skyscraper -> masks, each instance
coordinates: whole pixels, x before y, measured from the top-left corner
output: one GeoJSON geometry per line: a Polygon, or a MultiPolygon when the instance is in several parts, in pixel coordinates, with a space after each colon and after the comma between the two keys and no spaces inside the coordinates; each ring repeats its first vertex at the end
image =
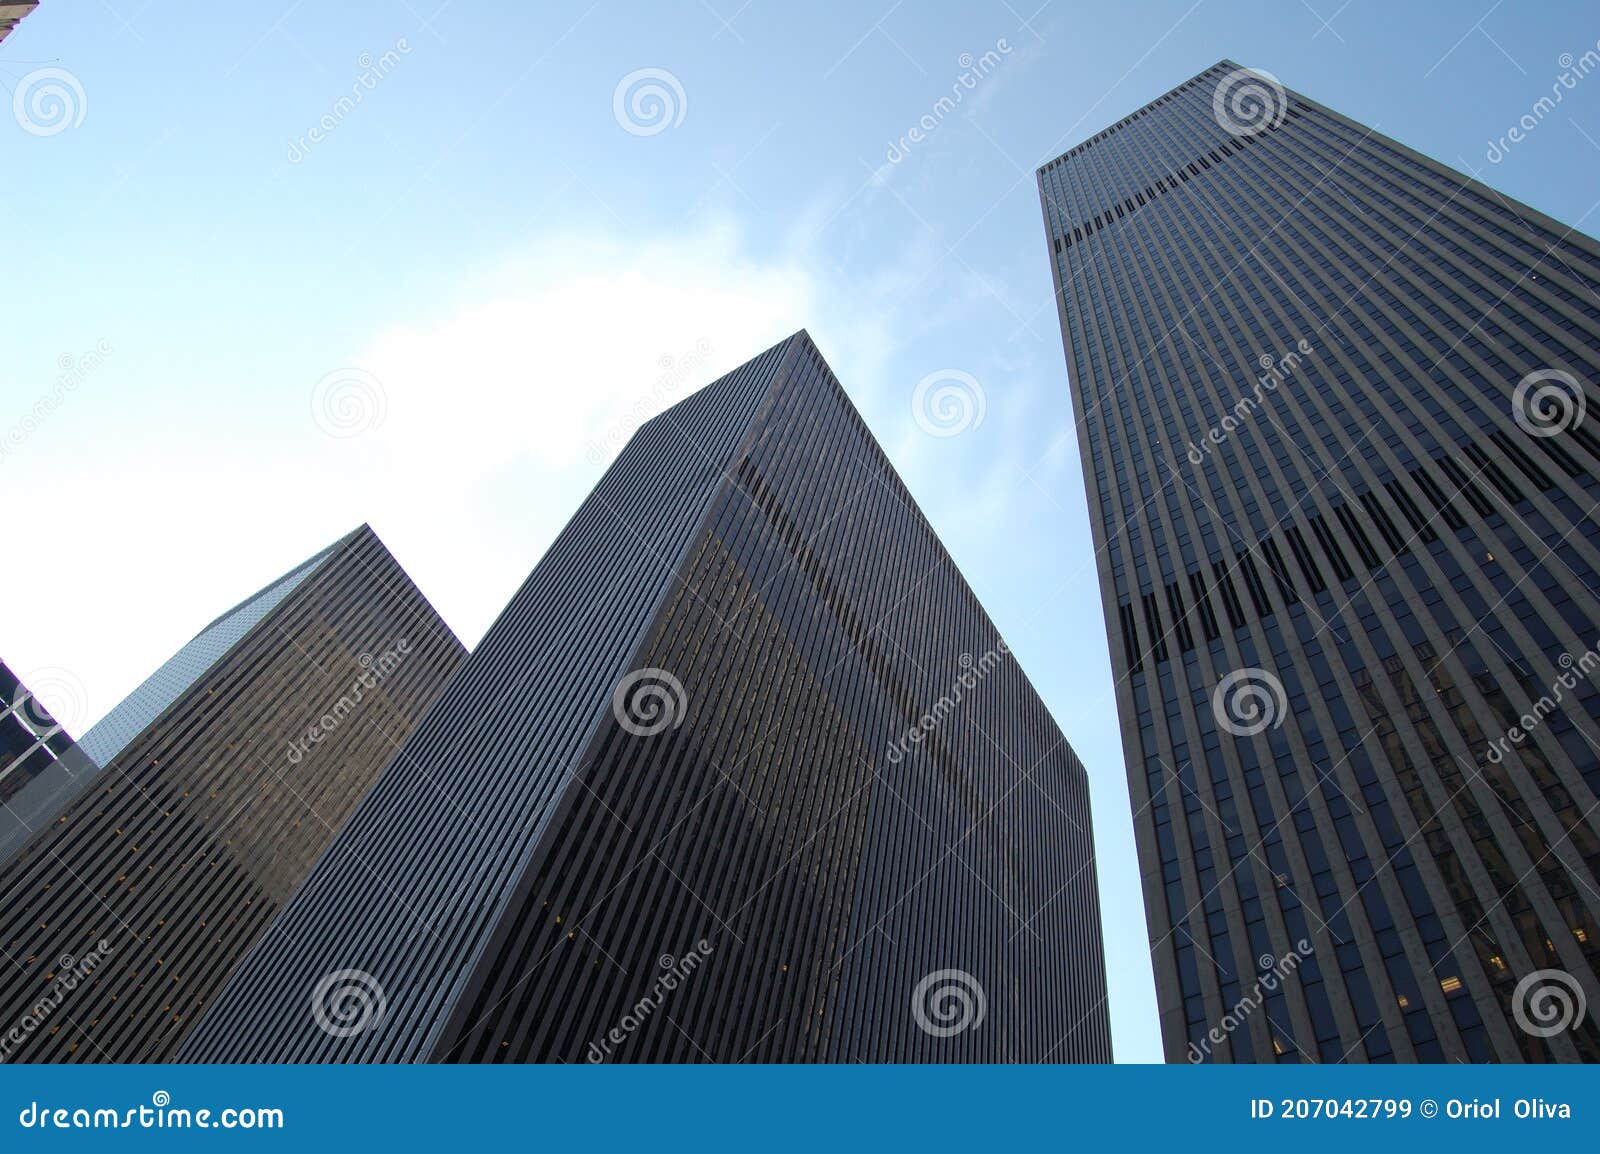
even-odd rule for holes
{"type": "Polygon", "coordinates": [[[92,730],[108,753],[103,769],[26,811],[45,815],[0,870],[0,1061],[157,1061],[169,1059],[222,983],[309,869],[465,655],[463,648],[372,531],[364,525],[211,624],[92,730]]]}
{"type": "Polygon", "coordinates": [[[225,990],[180,1055],[187,1060],[541,1061],[1108,1060],[1110,1045],[1086,778],[1078,761],[809,337],[802,331],[644,424],[602,478],[290,905],[225,990]]]}
{"type": "Polygon", "coordinates": [[[0,811],[0,862],[10,857],[36,829],[51,822],[126,746],[168,708],[342,544],[337,543],[302,563],[211,622],[85,733],[76,744],[83,761],[68,755],[51,764],[40,763],[15,789],[5,792],[6,807],[0,811]]]}
{"type": "Polygon", "coordinates": [[[0,861],[4,861],[27,836],[29,831],[52,815],[60,796],[98,773],[98,766],[87,756],[46,706],[4,663],[0,661],[0,861]]]}
{"type": "Polygon", "coordinates": [[[1584,415],[1600,365],[1600,245],[1578,232],[1256,73],[1223,61],[1042,167],[1038,173],[1090,507],[1137,833],[1165,1051],[1170,1061],[1563,1060],[1600,1058],[1600,1035],[1584,1005],[1600,1007],[1596,911],[1600,906],[1600,693],[1592,683],[1600,640],[1600,525],[1594,518],[1600,436],[1584,415]]]}

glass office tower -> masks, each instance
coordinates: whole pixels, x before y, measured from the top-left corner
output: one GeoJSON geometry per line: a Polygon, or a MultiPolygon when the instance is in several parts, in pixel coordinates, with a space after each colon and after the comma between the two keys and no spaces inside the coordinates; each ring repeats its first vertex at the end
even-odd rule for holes
{"type": "Polygon", "coordinates": [[[168,1061],[240,959],[261,935],[465,656],[464,649],[370,528],[363,526],[217,619],[94,728],[111,756],[85,780],[40,796],[26,812],[26,835],[0,871],[0,1061],[168,1061]]]}
{"type": "Polygon", "coordinates": [[[192,1061],[905,1061],[1108,1060],[1110,1044],[1086,777],[1071,749],[807,334],[799,333],[652,419],[629,442],[180,1053],[192,1061]]]}
{"type": "Polygon", "coordinates": [[[99,769],[51,713],[49,706],[29,689],[4,662],[0,662],[0,861],[5,860],[28,835],[28,831],[49,818],[60,795],[91,779],[99,769]]]}
{"type": "Polygon", "coordinates": [[[1038,172],[1116,682],[1166,1053],[1170,1061],[1593,1060],[1600,1057],[1597,910],[1600,906],[1600,693],[1593,683],[1600,642],[1600,430],[1589,416],[1600,366],[1600,249],[1593,239],[1257,74],[1225,60],[1045,165],[1038,172]]]}

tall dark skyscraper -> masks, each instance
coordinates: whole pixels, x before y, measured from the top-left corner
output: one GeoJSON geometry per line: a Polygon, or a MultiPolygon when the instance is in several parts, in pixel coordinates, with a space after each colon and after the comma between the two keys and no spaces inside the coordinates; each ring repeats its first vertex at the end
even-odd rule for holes
{"type": "Polygon", "coordinates": [[[808,336],[802,331],[651,420],[629,442],[181,1052],[186,1060],[542,1061],[1108,1060],[1110,1042],[1086,780],[1083,768],[808,336]]]}
{"type": "Polygon", "coordinates": [[[53,790],[13,817],[29,820],[27,836],[0,869],[0,1057],[0,1061],[168,1061],[221,985],[313,864],[465,656],[464,649],[371,530],[363,526],[217,619],[92,730],[111,753],[97,773],[58,777],[71,787],[53,790]]]}
{"type": "Polygon", "coordinates": [[[1597,1060],[1600,1042],[1590,1007],[1600,1009],[1599,689],[1600,525],[1595,521],[1600,434],[1590,416],[1600,359],[1600,247],[1589,237],[1227,60],[1048,163],[1038,173],[1079,432],[1133,803],[1165,1050],[1170,1061],[1597,1060]]]}

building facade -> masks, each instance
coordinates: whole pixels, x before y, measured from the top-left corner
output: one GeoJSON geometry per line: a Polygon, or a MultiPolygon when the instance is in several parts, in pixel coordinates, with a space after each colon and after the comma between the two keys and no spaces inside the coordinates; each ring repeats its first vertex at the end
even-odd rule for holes
{"type": "Polygon", "coordinates": [[[111,755],[87,782],[46,800],[46,812],[0,869],[0,947],[5,957],[0,986],[0,1061],[168,1061],[240,959],[261,935],[465,656],[464,649],[373,532],[365,525],[215,621],[96,727],[111,755]]]}
{"type": "Polygon", "coordinates": [[[52,715],[48,705],[32,693],[4,662],[0,662],[0,861],[4,861],[26,838],[30,830],[49,820],[62,795],[74,790],[98,772],[98,766],[85,754],[64,727],[52,715]]]}
{"type": "Polygon", "coordinates": [[[180,1056],[195,1061],[817,1061],[1109,1060],[1110,1046],[1086,779],[1080,764],[809,337],[802,331],[644,424],[551,547],[311,877],[202,1022],[180,1056]]]}
{"type": "MultiPolygon", "coordinates": [[[[0,782],[0,796],[7,802],[0,814],[0,862],[10,858],[37,828],[50,824],[136,736],[143,732],[311,573],[343,543],[336,543],[296,567],[210,623],[77,740],[75,754],[66,752],[52,762],[35,759],[32,772],[14,780],[14,789],[0,782]]],[[[54,740],[71,745],[63,733],[54,740]]]]}
{"type": "Polygon", "coordinates": [[[1042,167],[1038,173],[1091,515],[1136,827],[1165,1051],[1170,1061],[1596,1060],[1600,892],[1600,692],[1593,683],[1600,643],[1600,429],[1590,415],[1600,366],[1600,249],[1592,239],[1258,74],[1224,61],[1042,167]]]}
{"type": "Polygon", "coordinates": [[[37,0],[0,0],[0,41],[4,40],[14,29],[19,22],[37,7],[37,0]]]}

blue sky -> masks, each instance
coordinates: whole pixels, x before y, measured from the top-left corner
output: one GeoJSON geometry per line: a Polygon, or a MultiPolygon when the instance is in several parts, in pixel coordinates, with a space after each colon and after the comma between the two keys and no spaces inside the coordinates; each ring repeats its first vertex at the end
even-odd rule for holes
{"type": "Polygon", "coordinates": [[[798,327],[810,329],[1091,771],[1117,1056],[1159,1061],[1146,938],[1101,613],[1033,168],[1224,56],[1253,67],[1592,234],[1600,164],[1600,77],[1587,77],[1495,164],[1485,154],[1600,36],[1593,4],[1393,3],[1027,3],[785,5],[766,0],[646,4],[375,0],[334,5],[48,0],[0,48],[3,99],[0,114],[0,210],[10,291],[0,315],[0,489],[10,498],[13,559],[0,612],[3,655],[81,732],[213,615],[364,519],[370,521],[465,641],[474,644],[642,414],[669,403],[798,327]],[[971,375],[984,396],[984,420],[954,437],[929,436],[912,412],[918,381],[954,371],[971,375]],[[934,111],[984,53],[994,53],[952,114],[934,111]],[[629,106],[640,83],[665,96],[665,121],[629,106]],[[934,125],[918,143],[897,144],[927,114],[934,125]]]}

